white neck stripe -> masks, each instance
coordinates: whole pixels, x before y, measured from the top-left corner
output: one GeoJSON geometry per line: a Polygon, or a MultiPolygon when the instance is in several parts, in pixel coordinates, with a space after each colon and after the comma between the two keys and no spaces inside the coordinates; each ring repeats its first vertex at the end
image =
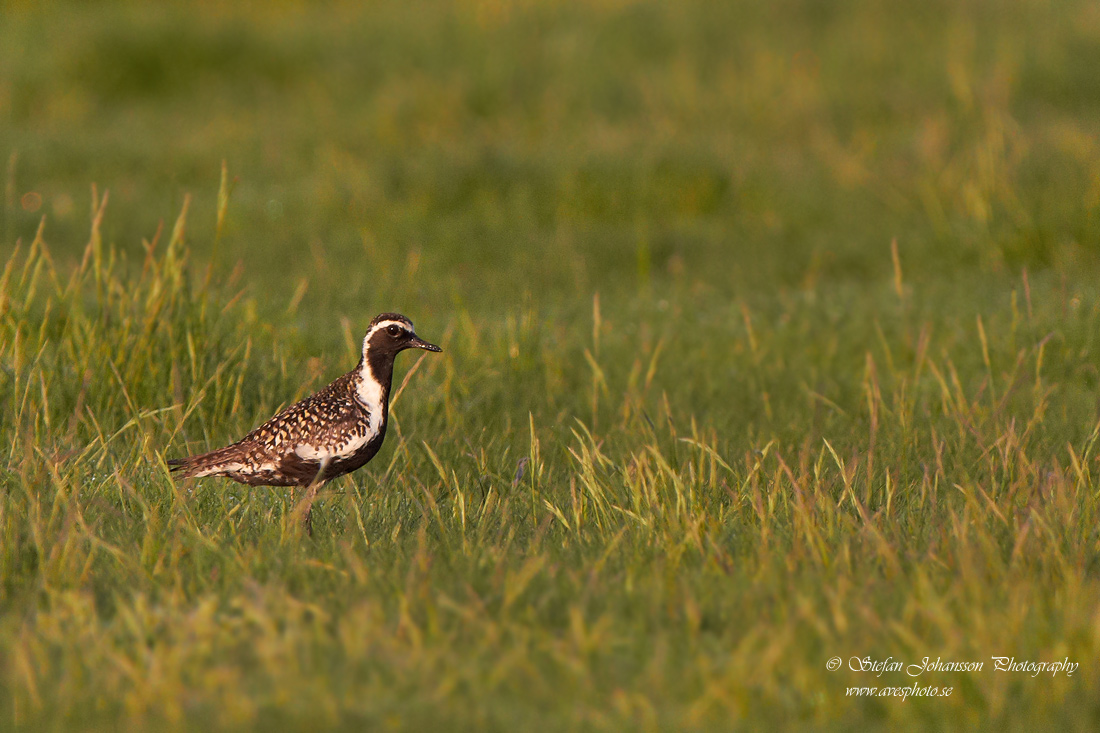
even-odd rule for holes
{"type": "Polygon", "coordinates": [[[363,358],[360,375],[356,389],[358,398],[368,412],[368,435],[372,437],[376,435],[381,425],[385,397],[382,386],[373,373],[368,359],[363,358]]]}

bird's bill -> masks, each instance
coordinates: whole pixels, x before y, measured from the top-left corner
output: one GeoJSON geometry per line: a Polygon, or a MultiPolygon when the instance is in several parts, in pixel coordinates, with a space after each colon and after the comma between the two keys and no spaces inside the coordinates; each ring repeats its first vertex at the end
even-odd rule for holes
{"type": "Polygon", "coordinates": [[[407,343],[410,348],[418,348],[433,352],[440,352],[442,351],[441,347],[425,341],[417,336],[413,335],[407,343]]]}

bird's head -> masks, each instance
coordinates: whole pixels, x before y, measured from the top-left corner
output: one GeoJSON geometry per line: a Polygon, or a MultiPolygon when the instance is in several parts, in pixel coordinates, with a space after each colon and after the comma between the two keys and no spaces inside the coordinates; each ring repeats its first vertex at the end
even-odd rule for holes
{"type": "Polygon", "coordinates": [[[397,313],[382,313],[374,318],[368,328],[363,344],[363,357],[369,361],[380,359],[392,360],[401,350],[416,348],[434,352],[442,352],[440,347],[425,341],[417,336],[409,319],[397,313]]]}

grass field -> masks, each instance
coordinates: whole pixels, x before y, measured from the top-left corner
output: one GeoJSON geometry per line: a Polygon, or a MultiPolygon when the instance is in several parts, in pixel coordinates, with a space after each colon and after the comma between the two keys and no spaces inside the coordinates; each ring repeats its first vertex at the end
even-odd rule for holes
{"type": "Polygon", "coordinates": [[[0,163],[5,163],[0,263],[0,730],[1095,730],[1100,720],[1100,197],[1100,9],[1091,2],[749,2],[617,0],[389,0],[369,4],[0,4],[0,163]],[[403,384],[384,449],[368,467],[327,487],[307,538],[293,522],[294,494],[217,480],[173,484],[163,459],[225,444],[354,365],[365,324],[381,310],[401,310],[444,354],[404,354],[396,372],[403,384]],[[918,664],[924,659],[984,663],[981,671],[852,671],[852,658],[918,664]],[[849,697],[849,686],[951,687],[946,697],[849,697]],[[1074,674],[996,671],[1000,658],[1079,664],[1074,674]]]}

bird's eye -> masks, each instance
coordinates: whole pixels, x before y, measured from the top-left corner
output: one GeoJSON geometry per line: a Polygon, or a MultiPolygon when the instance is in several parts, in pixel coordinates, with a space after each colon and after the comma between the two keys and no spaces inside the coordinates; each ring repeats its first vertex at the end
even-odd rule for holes
{"type": "Polygon", "coordinates": [[[388,334],[393,337],[397,337],[403,334],[403,330],[399,326],[395,325],[390,325],[387,329],[388,334]]]}

